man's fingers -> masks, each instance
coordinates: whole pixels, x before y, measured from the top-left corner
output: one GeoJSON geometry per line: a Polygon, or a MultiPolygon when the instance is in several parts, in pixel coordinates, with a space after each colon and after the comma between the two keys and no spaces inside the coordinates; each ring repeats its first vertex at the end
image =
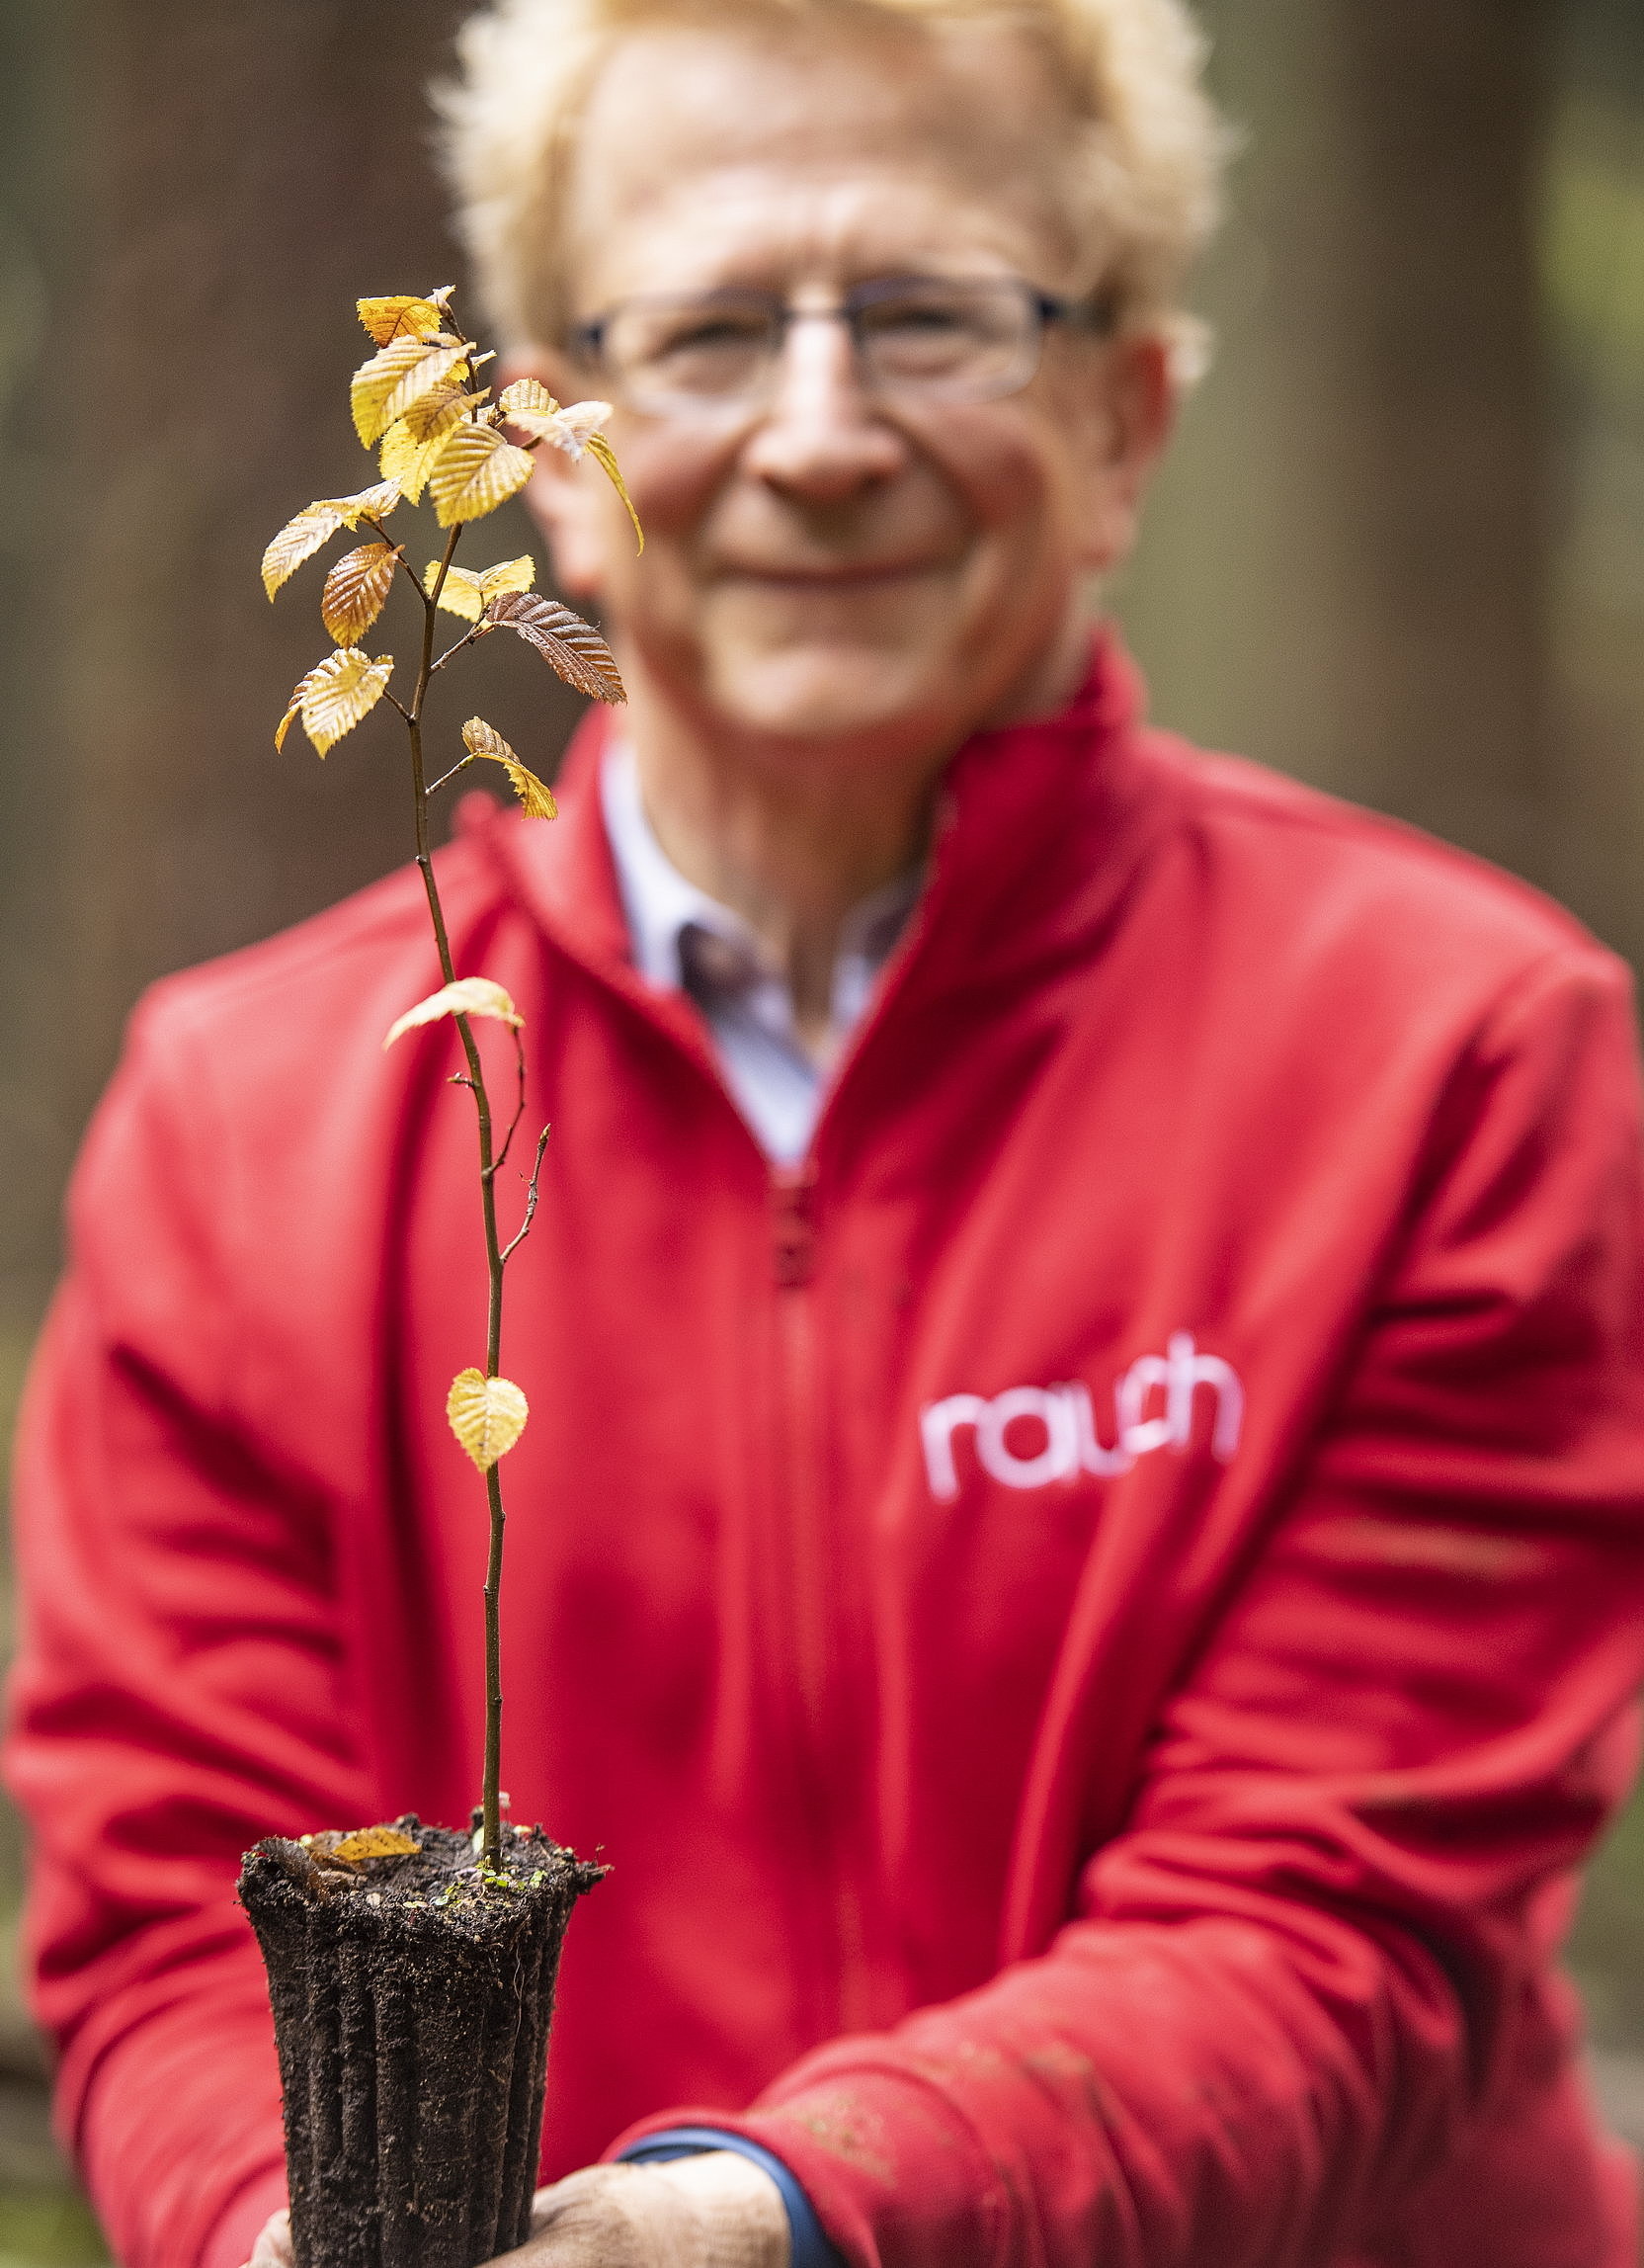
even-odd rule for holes
{"type": "Polygon", "coordinates": [[[288,2210],[283,2209],[270,2218],[259,2234],[247,2268],[294,2268],[288,2210]]]}

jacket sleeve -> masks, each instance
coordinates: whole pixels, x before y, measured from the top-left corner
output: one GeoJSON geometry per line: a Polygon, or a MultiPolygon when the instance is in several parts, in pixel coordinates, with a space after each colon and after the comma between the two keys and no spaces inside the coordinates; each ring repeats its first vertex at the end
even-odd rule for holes
{"type": "Polygon", "coordinates": [[[33,1827],[34,1865],[27,1927],[37,2016],[59,2051],[55,2113],[120,2259],[131,2268],[233,2268],[284,2192],[279,2087],[261,1958],[232,1892],[241,1850],[271,1828],[367,1815],[370,1800],[349,1742],[333,1615],[327,1509],[304,1476],[277,1469],[232,1418],[237,1327],[211,1207],[223,1161],[206,1085],[189,1077],[187,1050],[152,1044],[144,1015],[89,1138],[71,1200],[71,1267],[37,1355],[21,1430],[16,1498],[24,1624],[11,1689],[7,1777],[33,1827]]]}
{"type": "MultiPolygon", "coordinates": [[[[1309,1468],[1157,1723],[1125,1831],[1085,1858],[1060,1934],[968,1998],[919,2013],[888,2035],[836,2041],[790,2069],[736,2126],[785,2158],[844,2253],[868,2268],[931,2268],[956,2260],[1015,2268],[1300,2268],[1348,2257],[1396,2218],[1423,2181],[1534,2058],[1547,1954],[1568,1903],[1566,1877],[1624,1791],[1634,1758],[1631,1699],[1644,1663],[1644,1362],[1640,1302],[1641,1210],[1633,1040],[1625,982],[1597,953],[1560,951],[1501,1001],[1455,1070],[1410,1197],[1408,1221],[1309,1468]]],[[[1565,2199],[1566,2220],[1534,2257],[1584,2263],[1619,2257],[1580,2200],[1565,2199]]],[[[1523,2145],[1527,2160],[1558,2141],[1544,2120],[1563,2116],[1579,2136],[1586,2111],[1569,2089],[1523,2145]]],[[[1482,2221],[1512,2204],[1480,2193],[1468,2209],[1482,2221]]]]}

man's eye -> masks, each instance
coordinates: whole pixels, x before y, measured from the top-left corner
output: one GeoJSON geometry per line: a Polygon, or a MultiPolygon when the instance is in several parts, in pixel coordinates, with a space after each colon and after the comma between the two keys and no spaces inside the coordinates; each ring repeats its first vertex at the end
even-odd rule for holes
{"type": "Polygon", "coordinates": [[[716,314],[680,322],[661,334],[653,344],[653,352],[662,356],[738,349],[760,345],[768,326],[758,318],[716,314]]]}

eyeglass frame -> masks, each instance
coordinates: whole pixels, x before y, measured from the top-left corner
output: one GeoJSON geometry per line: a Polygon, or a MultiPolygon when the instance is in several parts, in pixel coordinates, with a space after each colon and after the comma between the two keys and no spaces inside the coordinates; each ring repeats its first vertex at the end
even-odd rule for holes
{"type": "MultiPolygon", "coordinates": [[[[866,391],[895,394],[898,387],[870,378],[856,317],[878,301],[892,297],[912,285],[1008,286],[1019,294],[1034,324],[1027,344],[1031,357],[1024,376],[1005,386],[978,393],[944,394],[939,387],[924,395],[924,399],[975,402],[1008,398],[1030,384],[1040,366],[1046,327],[1055,322],[1081,326],[1098,338],[1111,337],[1118,322],[1117,296],[1110,289],[1071,297],[1045,293],[1028,279],[1010,274],[957,277],[913,273],[866,279],[827,305],[800,307],[779,294],[728,286],[701,294],[633,294],[568,331],[566,348],[592,368],[603,367],[605,333],[621,314],[636,307],[699,303],[708,309],[717,300],[767,304],[776,327],[770,370],[777,371],[792,324],[810,319],[844,323],[851,338],[854,367],[866,391]]],[[[640,414],[678,415],[681,405],[691,405],[702,419],[754,414],[766,398],[762,388],[745,394],[725,395],[659,394],[653,398],[676,406],[648,413],[641,403],[630,403],[640,414]]],[[[917,399],[922,390],[914,385],[908,389],[917,399]]]]}

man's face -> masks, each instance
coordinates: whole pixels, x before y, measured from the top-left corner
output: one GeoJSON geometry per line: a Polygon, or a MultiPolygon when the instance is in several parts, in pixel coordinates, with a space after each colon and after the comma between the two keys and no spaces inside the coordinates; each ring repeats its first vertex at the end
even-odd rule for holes
{"type": "MultiPolygon", "coordinates": [[[[775,389],[740,421],[619,412],[610,430],[648,538],[640,559],[620,506],[591,471],[546,465],[532,489],[567,589],[600,600],[644,704],[657,701],[737,741],[841,761],[951,746],[975,725],[1055,704],[1082,662],[1082,577],[1110,565],[1129,541],[1140,482],[1169,419],[1161,351],[1051,324],[1036,377],[1005,400],[923,402],[863,385],[843,324],[804,321],[788,329],[775,389]]],[[[865,43],[656,30],[627,40],[600,77],[582,130],[572,208],[574,314],[585,321],[633,296],[747,287],[825,306],[860,283],[888,276],[1020,277],[1052,294],[1071,284],[1074,250],[1056,199],[1062,117],[1035,55],[1008,34],[955,33],[943,44],[897,33],[865,43]]],[[[599,375],[546,356],[514,365],[541,371],[560,397],[600,390],[599,375]]]]}

